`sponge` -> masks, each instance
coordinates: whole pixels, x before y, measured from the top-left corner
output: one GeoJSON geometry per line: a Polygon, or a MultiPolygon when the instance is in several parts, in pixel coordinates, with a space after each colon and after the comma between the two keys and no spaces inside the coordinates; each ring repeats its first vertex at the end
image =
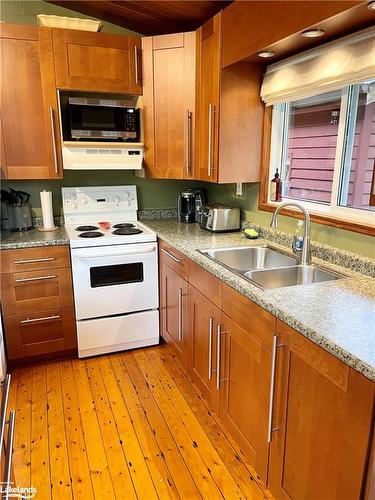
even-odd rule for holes
{"type": "Polygon", "coordinates": [[[244,230],[244,234],[247,238],[252,239],[257,239],[259,237],[259,233],[255,230],[250,228],[244,230]]]}

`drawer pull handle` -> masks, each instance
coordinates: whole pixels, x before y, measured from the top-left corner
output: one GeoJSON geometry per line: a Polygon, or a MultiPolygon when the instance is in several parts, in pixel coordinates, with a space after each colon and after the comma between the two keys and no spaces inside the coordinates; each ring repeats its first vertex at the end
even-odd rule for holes
{"type": "Polygon", "coordinates": [[[16,283],[27,282],[43,280],[46,280],[56,278],[56,275],[46,275],[48,276],[44,276],[25,278],[19,278],[15,280],[16,283]]]}
{"type": "Polygon", "coordinates": [[[55,258],[53,257],[46,257],[48,258],[30,259],[24,260],[20,260],[14,261],[14,264],[18,265],[19,264],[35,263],[42,262],[46,262],[55,260],[55,258]]]}
{"type": "Polygon", "coordinates": [[[163,248],[161,250],[168,256],[174,260],[175,262],[180,263],[182,262],[182,260],[176,257],[172,254],[163,248]]]}
{"type": "Polygon", "coordinates": [[[274,428],[273,425],[274,400],[275,398],[276,376],[277,360],[277,349],[286,347],[286,344],[278,344],[278,337],[276,334],[273,338],[272,360],[271,373],[270,391],[269,404],[269,409],[268,426],[267,439],[268,443],[272,443],[272,433],[280,429],[278,428],[274,428]]]}
{"type": "Polygon", "coordinates": [[[45,321],[57,319],[60,319],[60,315],[53,315],[46,317],[42,317],[22,320],[21,319],[20,323],[23,324],[31,323],[39,321],[45,321]]]}

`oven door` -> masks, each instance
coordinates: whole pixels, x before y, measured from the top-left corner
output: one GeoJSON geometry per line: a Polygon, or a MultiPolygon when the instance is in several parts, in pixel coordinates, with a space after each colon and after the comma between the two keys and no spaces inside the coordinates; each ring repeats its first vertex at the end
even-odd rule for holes
{"type": "Polygon", "coordinates": [[[137,311],[143,311],[158,308],[158,276],[157,243],[148,243],[146,244],[133,244],[113,246],[72,249],[72,265],[76,315],[77,320],[124,314],[137,311]]]}

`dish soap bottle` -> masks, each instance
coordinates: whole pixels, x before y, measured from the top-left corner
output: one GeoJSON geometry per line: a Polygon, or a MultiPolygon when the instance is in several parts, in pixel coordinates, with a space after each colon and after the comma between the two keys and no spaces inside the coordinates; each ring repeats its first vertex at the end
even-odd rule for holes
{"type": "Polygon", "coordinates": [[[278,202],[282,201],[282,196],[281,192],[282,182],[279,177],[278,167],[277,169],[276,167],[276,171],[273,178],[270,183],[270,200],[274,202],[278,202]]]}
{"type": "Polygon", "coordinates": [[[300,219],[297,223],[297,225],[294,236],[293,235],[292,249],[294,253],[300,256],[302,252],[304,240],[304,222],[300,219]]]}

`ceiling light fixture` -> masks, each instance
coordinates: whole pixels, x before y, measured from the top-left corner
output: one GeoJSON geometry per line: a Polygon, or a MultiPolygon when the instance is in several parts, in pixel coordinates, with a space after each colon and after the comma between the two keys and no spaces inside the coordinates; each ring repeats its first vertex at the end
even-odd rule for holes
{"type": "Polygon", "coordinates": [[[263,58],[269,58],[274,56],[276,52],[270,51],[265,50],[257,53],[257,56],[263,58]]]}
{"type": "Polygon", "coordinates": [[[372,1],[368,3],[367,8],[372,11],[375,11],[375,1],[372,1]]]}
{"type": "Polygon", "coordinates": [[[306,30],[301,33],[301,36],[308,38],[313,38],[322,36],[326,33],[323,30],[319,29],[308,29],[310,30],[306,30]]]}

